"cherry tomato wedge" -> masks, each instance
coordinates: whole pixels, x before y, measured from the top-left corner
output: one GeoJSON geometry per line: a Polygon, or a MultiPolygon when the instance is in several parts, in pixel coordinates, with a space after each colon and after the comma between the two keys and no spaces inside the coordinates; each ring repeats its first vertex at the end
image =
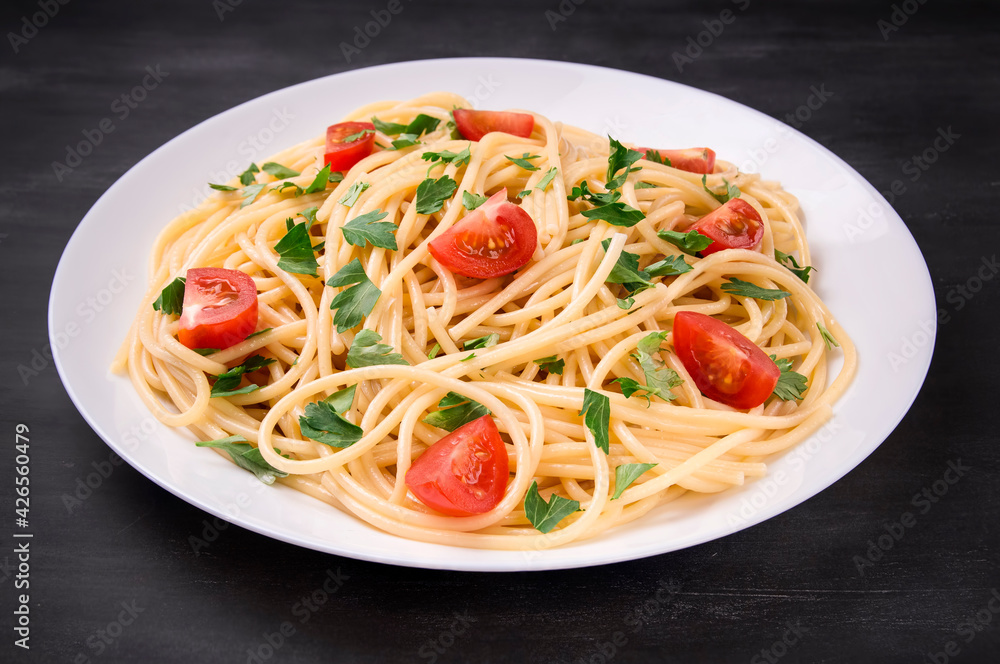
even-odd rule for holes
{"type": "Polygon", "coordinates": [[[760,243],[764,235],[763,221],[755,208],[741,198],[734,198],[700,219],[688,230],[695,230],[713,240],[712,244],[699,252],[704,256],[726,249],[755,249],[760,243]]]}
{"type": "Polygon", "coordinates": [[[780,370],[764,351],[736,330],[721,321],[700,313],[686,311],[675,314],[673,330],[673,343],[677,355],[697,386],[705,396],[738,409],[750,409],[762,404],[772,393],[780,375],[780,370]]]}
{"type": "Polygon", "coordinates": [[[644,158],[648,158],[647,153],[651,152],[657,154],[660,160],[677,169],[700,174],[711,174],[714,170],[716,155],[714,151],[708,148],[697,148],[673,150],[660,150],[642,147],[632,148],[642,153],[644,158]]]}
{"type": "Polygon", "coordinates": [[[190,349],[203,348],[225,349],[242,341],[255,330],[258,318],[258,303],[256,287],[252,278],[242,271],[217,268],[194,268],[187,271],[182,311],[179,321],[178,340],[190,349]]]}
{"type": "Polygon", "coordinates": [[[505,188],[495,194],[479,207],[457,222],[441,235],[430,242],[429,249],[433,257],[452,272],[466,276],[484,279],[505,275],[525,265],[534,253],[537,242],[537,230],[531,217],[520,207],[507,201],[505,188]]]}
{"type": "Polygon", "coordinates": [[[406,473],[405,483],[421,502],[437,511],[450,516],[467,516],[489,512],[503,499],[510,471],[507,452],[492,416],[486,415],[462,426],[430,446],[413,464],[406,473]]]}
{"type": "Polygon", "coordinates": [[[526,138],[530,137],[534,124],[534,117],[529,114],[512,112],[492,111],[479,111],[467,109],[454,109],[453,115],[457,129],[465,139],[476,141],[480,140],[489,132],[503,132],[519,137],[526,138]]]}
{"type": "Polygon", "coordinates": [[[327,128],[324,164],[329,164],[332,171],[347,171],[363,158],[371,154],[373,149],[375,128],[372,123],[362,122],[346,122],[333,125],[327,128]],[[355,137],[352,141],[345,141],[345,139],[355,137]]]}

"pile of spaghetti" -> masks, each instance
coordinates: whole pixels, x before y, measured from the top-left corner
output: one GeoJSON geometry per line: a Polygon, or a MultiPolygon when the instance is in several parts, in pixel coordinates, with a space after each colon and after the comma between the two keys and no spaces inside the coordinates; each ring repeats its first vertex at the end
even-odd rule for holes
{"type": "Polygon", "coordinates": [[[639,149],[527,112],[473,112],[462,97],[437,92],[405,102],[379,102],[360,108],[324,135],[285,150],[217,189],[201,206],[171,221],[153,245],[146,297],[117,359],[151,412],[168,426],[188,428],[202,443],[264,479],[296,488],[400,537],[459,546],[500,549],[541,549],[596,536],[689,492],[716,493],[766,474],[763,458],[800,442],[822,425],[855,371],[855,350],[848,336],[810,286],[810,254],[793,196],[756,175],[741,173],[706,149],[672,151],[639,149]],[[197,272],[237,271],[253,280],[255,317],[239,336],[213,349],[198,334],[198,316],[237,302],[238,284],[207,281],[221,301],[201,307],[193,300],[197,272]],[[414,493],[414,473],[427,451],[424,490],[414,493]],[[527,218],[534,223],[527,233],[496,220],[527,218]],[[829,353],[844,354],[838,375],[828,375],[829,353]],[[688,339],[680,349],[681,319],[688,339]]]}

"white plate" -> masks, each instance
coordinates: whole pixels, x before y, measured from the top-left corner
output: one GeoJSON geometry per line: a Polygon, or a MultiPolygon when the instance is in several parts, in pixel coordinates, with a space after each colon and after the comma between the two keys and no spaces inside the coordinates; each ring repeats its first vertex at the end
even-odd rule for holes
{"type": "Polygon", "coordinates": [[[211,118],[165,144],[132,168],[101,197],[75,231],[58,266],[50,297],[49,324],[56,365],[71,398],[95,431],[119,454],[146,476],[191,504],[254,531],[298,545],[354,558],[416,567],[487,571],[543,570],[598,565],[664,553],[722,537],[781,513],[821,491],[859,464],[888,436],[912,404],[929,366],[935,331],[935,304],[926,265],[906,226],[874,188],[831,152],[770,117],[723,98],[679,84],[627,72],[560,62],[488,58],[435,60],[385,65],[326,77],[271,93],[211,118]],[[606,535],[562,548],[528,553],[464,549],[398,539],[287,487],[266,487],[247,473],[152,419],[126,377],[112,376],[107,369],[145,291],[146,262],[154,237],[169,220],[210,193],[205,183],[226,181],[250,163],[315,135],[358,105],[384,99],[405,99],[439,89],[453,90],[485,109],[524,108],[627,141],[666,147],[712,146],[722,158],[779,181],[800,199],[816,267],[816,288],[858,345],[860,372],[836,406],[834,418],[818,435],[771,461],[768,476],[717,496],[687,496],[606,535]],[[892,285],[893,297],[878,297],[892,285]]]}

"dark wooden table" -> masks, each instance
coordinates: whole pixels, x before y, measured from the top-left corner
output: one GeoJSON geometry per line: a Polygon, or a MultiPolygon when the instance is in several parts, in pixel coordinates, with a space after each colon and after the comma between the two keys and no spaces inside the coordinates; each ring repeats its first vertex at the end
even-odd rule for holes
{"type": "MultiPolygon", "coordinates": [[[[191,1],[107,2],[6,1],[2,9],[0,235],[3,311],[2,425],[8,444],[0,459],[3,531],[14,532],[15,424],[31,426],[31,576],[19,579],[17,553],[5,543],[0,554],[1,661],[8,662],[739,662],[994,662],[1000,647],[1000,498],[996,417],[999,288],[996,282],[1000,44],[996,38],[997,10],[987,5],[910,0],[840,4],[738,0],[712,3],[518,1],[481,8],[446,2],[408,2],[372,44],[346,59],[339,44],[389,3],[191,1]],[[270,91],[323,75],[387,62],[467,55],[511,55],[591,63],[645,73],[713,91],[791,123],[841,156],[880,190],[897,189],[891,200],[925,253],[940,307],[946,312],[927,382],[905,420],[868,460],[815,499],[749,530],[673,554],[604,567],[549,573],[481,574],[422,571],[342,559],[298,548],[230,526],[198,557],[189,544],[208,516],[124,466],[116,467],[80,506],[67,503],[82,477],[108,465],[109,450],[73,408],[46,353],[46,299],[60,252],[86,210],[126,170],[166,140],[222,110],[270,91]],[[52,167],[143,78],[147,64],[169,74],[61,183],[52,167]],[[17,595],[30,591],[30,652],[16,646],[17,595]],[[913,160],[931,146],[940,129],[959,135],[952,146],[923,167],[913,160]],[[885,552],[871,549],[908,511],[917,521],[885,552]],[[704,31],[717,31],[691,63],[676,59],[704,31]],[[819,109],[802,112],[814,87],[833,93],[819,109]],[[940,483],[953,462],[968,467],[953,485],[940,483]],[[312,593],[331,577],[332,598],[312,593]]],[[[886,297],[906,297],[906,283],[872,285],[886,297]]]]}

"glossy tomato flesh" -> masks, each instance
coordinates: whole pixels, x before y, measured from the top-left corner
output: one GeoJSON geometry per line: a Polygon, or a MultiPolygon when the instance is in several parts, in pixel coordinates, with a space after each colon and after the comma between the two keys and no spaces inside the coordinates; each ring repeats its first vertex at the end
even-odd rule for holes
{"type": "Polygon", "coordinates": [[[690,228],[714,240],[711,244],[700,252],[704,256],[726,249],[755,249],[760,243],[764,235],[763,221],[755,208],[742,199],[735,198],[703,217],[690,228]]]}
{"type": "Polygon", "coordinates": [[[187,271],[182,311],[179,321],[178,340],[191,349],[202,348],[225,349],[242,341],[256,329],[258,314],[257,291],[253,279],[244,272],[219,268],[194,268],[187,271]]]}
{"type": "Polygon", "coordinates": [[[421,502],[437,511],[450,516],[467,516],[489,512],[503,499],[509,474],[509,462],[507,452],[492,416],[487,415],[461,426],[429,447],[414,462],[405,475],[405,483],[421,502]]]}
{"type": "Polygon", "coordinates": [[[503,132],[519,137],[526,138],[530,137],[534,124],[534,117],[529,114],[512,112],[492,111],[479,111],[467,109],[454,109],[453,115],[457,129],[463,137],[469,140],[478,141],[491,132],[503,132]]]}
{"type": "Polygon", "coordinates": [[[750,409],[762,404],[772,393],[780,375],[780,370],[767,354],[738,331],[716,319],[700,313],[686,311],[675,314],[673,330],[673,343],[677,355],[697,386],[705,396],[738,409],[750,409]]]}
{"type": "Polygon", "coordinates": [[[345,122],[329,126],[326,133],[326,145],[324,157],[324,164],[329,164],[331,171],[347,171],[363,158],[371,154],[373,149],[375,128],[372,123],[362,122],[345,122]],[[344,139],[358,134],[369,130],[365,135],[345,143],[344,139]]]}
{"type": "Polygon", "coordinates": [[[665,162],[669,161],[669,165],[677,169],[699,174],[710,174],[714,172],[716,156],[715,152],[708,148],[696,148],[672,150],[660,150],[642,147],[637,147],[633,150],[641,152],[644,158],[648,159],[647,153],[651,152],[659,155],[660,160],[665,162]]]}
{"type": "Polygon", "coordinates": [[[428,248],[433,257],[452,272],[466,276],[484,279],[505,275],[525,265],[534,253],[537,242],[537,230],[531,216],[520,207],[507,201],[506,189],[502,189],[430,243],[428,248]]]}

